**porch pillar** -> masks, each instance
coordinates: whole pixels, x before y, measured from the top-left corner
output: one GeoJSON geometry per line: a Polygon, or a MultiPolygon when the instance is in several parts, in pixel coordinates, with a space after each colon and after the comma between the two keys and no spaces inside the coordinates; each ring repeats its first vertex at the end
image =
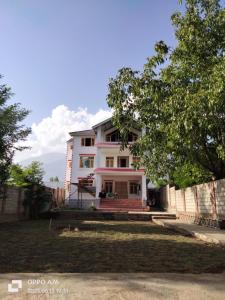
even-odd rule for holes
{"type": "Polygon", "coordinates": [[[98,174],[96,174],[96,199],[100,198],[99,197],[99,193],[101,192],[102,188],[102,176],[98,174]]]}
{"type": "Polygon", "coordinates": [[[146,176],[144,175],[142,175],[142,186],[141,184],[142,192],[142,204],[144,208],[146,206],[147,194],[146,178],[146,176]]]}

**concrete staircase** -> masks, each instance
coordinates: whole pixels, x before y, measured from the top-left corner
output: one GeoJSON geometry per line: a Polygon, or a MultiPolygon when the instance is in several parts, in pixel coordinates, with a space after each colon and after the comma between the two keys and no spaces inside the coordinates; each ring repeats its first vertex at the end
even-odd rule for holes
{"type": "Polygon", "coordinates": [[[139,199],[102,199],[100,203],[100,206],[98,210],[103,211],[114,212],[118,212],[137,211],[147,211],[147,209],[142,207],[142,201],[139,199]]]}

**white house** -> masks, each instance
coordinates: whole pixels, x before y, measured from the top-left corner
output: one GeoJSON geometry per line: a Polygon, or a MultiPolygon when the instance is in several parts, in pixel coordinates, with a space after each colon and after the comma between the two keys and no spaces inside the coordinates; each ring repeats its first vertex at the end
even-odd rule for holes
{"type": "MultiPolygon", "coordinates": [[[[82,199],[83,206],[87,207],[94,204],[98,208],[101,204],[100,198],[101,192],[106,193],[106,198],[125,199],[130,201],[135,200],[139,202],[142,208],[146,206],[147,193],[145,172],[143,167],[137,170],[133,168],[133,162],[140,158],[132,156],[128,148],[121,152],[118,130],[114,127],[110,118],[94,126],[89,130],[70,132],[71,138],[67,143],[67,162],[65,179],[66,199],[67,203],[77,203],[82,199]]],[[[132,129],[128,139],[130,143],[134,142],[143,132],[136,129],[132,129]]]]}

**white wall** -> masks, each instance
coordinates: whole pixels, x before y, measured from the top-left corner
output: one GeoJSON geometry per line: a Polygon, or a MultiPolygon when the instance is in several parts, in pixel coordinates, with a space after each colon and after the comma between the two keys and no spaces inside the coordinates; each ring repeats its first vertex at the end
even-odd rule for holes
{"type": "Polygon", "coordinates": [[[73,182],[77,183],[78,181],[78,177],[85,177],[89,175],[90,173],[94,173],[94,169],[96,168],[96,155],[95,155],[94,160],[94,168],[80,168],[80,164],[79,166],[80,160],[80,154],[85,154],[89,155],[90,154],[96,154],[96,147],[94,146],[87,147],[83,146],[81,146],[81,137],[77,137],[77,135],[74,139],[73,158],[72,167],[71,182],[73,182]]]}

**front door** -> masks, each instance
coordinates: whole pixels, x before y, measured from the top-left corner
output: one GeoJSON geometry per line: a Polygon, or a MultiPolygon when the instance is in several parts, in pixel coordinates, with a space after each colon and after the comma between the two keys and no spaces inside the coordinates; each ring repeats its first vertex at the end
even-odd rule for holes
{"type": "Polygon", "coordinates": [[[118,195],[118,198],[121,199],[128,199],[128,186],[127,182],[115,182],[115,193],[119,194],[118,195]]]}

